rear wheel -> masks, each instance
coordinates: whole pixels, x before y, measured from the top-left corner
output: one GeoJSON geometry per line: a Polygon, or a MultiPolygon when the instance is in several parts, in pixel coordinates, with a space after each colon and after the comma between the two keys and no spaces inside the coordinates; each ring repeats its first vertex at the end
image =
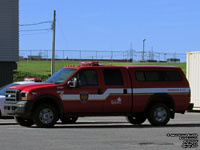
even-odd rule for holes
{"type": "Polygon", "coordinates": [[[36,123],[37,127],[45,128],[49,128],[54,126],[54,125],[58,119],[58,114],[55,108],[56,107],[51,106],[53,105],[47,104],[43,104],[41,105],[35,110],[34,117],[34,122],[36,123]]]}
{"type": "Polygon", "coordinates": [[[159,103],[154,105],[150,108],[148,115],[149,113],[148,119],[151,124],[157,126],[163,126],[167,124],[170,119],[170,111],[168,107],[165,104],[159,103]]]}
{"type": "Polygon", "coordinates": [[[138,124],[139,125],[145,122],[146,118],[146,116],[142,114],[138,115],[132,116],[127,116],[127,120],[131,123],[134,124],[138,124]]]}
{"type": "Polygon", "coordinates": [[[76,122],[78,119],[78,117],[65,117],[61,119],[62,123],[65,124],[72,124],[76,123],[76,122]]]}
{"type": "Polygon", "coordinates": [[[20,125],[26,127],[30,127],[34,124],[33,120],[29,119],[25,119],[17,116],[18,117],[15,117],[16,122],[20,125]]]}

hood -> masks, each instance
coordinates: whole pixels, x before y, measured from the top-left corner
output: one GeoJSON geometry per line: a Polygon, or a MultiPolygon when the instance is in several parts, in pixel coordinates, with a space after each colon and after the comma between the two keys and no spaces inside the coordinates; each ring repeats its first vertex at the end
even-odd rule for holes
{"type": "Polygon", "coordinates": [[[34,83],[30,84],[25,84],[13,86],[8,89],[18,89],[22,91],[27,91],[27,92],[31,91],[35,89],[45,88],[52,87],[57,87],[57,85],[52,83],[34,83]]]}

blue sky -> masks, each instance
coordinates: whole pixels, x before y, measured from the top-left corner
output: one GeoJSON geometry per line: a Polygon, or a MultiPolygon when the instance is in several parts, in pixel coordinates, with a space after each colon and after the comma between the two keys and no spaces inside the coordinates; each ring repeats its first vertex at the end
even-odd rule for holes
{"type": "MultiPolygon", "coordinates": [[[[137,51],[142,51],[142,42],[145,37],[146,41],[146,52],[152,49],[157,52],[182,53],[189,51],[195,51],[200,50],[200,1],[198,0],[119,0],[20,0],[20,24],[27,24],[53,20],[53,10],[56,10],[57,15],[56,30],[56,49],[73,50],[79,49],[82,50],[117,50],[121,51],[130,49],[130,43],[132,43],[132,47],[137,51]]],[[[25,32],[20,31],[20,50],[33,49],[51,49],[52,43],[52,31],[25,32]]],[[[20,27],[20,30],[26,30],[51,28],[51,23],[34,26],[20,27]]]]}

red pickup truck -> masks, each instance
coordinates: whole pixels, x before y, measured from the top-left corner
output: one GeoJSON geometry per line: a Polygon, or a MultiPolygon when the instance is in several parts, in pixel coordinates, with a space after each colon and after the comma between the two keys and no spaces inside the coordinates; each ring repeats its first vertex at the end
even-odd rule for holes
{"type": "Polygon", "coordinates": [[[131,124],[142,124],[147,118],[151,124],[157,126],[162,126],[167,124],[170,118],[174,118],[176,113],[183,113],[192,107],[190,103],[190,90],[188,82],[184,74],[180,68],[176,67],[154,66],[123,66],[99,65],[98,62],[87,62],[82,64],[79,66],[66,66],[49,78],[46,82],[34,84],[13,86],[6,91],[5,112],[11,115],[14,115],[17,121],[20,125],[29,127],[35,124],[39,127],[52,127],[60,118],[63,123],[75,123],[79,117],[88,116],[126,116],[131,124]]]}

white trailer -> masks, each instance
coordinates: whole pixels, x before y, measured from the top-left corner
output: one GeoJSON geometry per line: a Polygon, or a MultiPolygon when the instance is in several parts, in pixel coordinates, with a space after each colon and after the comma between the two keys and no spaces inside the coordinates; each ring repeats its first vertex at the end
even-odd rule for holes
{"type": "Polygon", "coordinates": [[[194,111],[196,110],[200,111],[200,51],[196,51],[198,52],[187,52],[187,67],[186,65],[187,72],[187,78],[189,82],[191,91],[191,103],[195,104],[194,105],[193,109],[194,111]]]}

